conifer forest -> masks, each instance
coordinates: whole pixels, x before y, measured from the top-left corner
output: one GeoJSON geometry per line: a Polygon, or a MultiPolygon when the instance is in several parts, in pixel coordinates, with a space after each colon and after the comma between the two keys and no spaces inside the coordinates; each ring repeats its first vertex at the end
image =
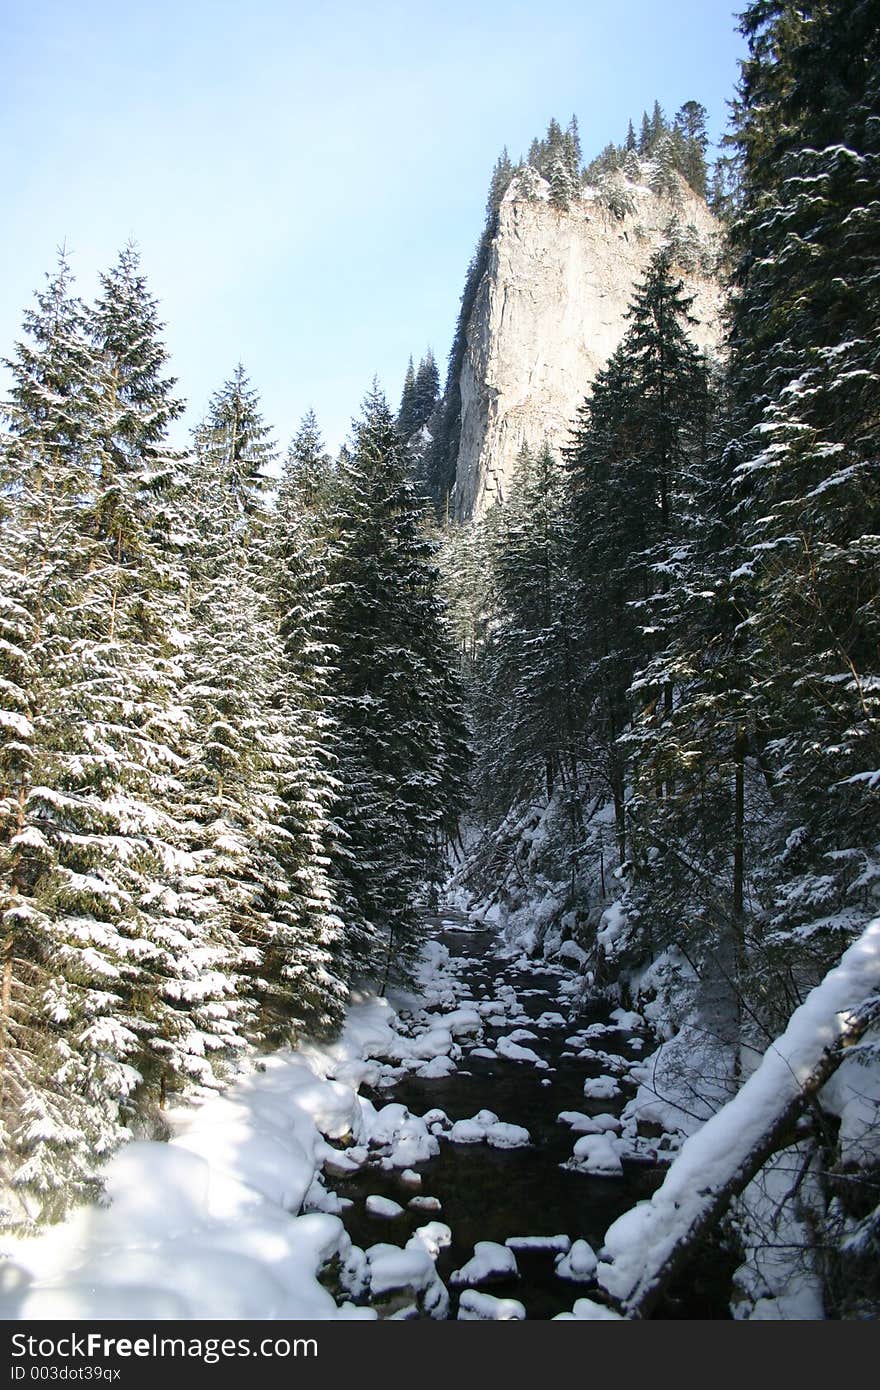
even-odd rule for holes
{"type": "MultiPolygon", "coordinates": [[[[693,99],[669,115],[655,102],[594,155],[574,119],[497,161],[445,368],[418,346],[390,402],[365,362],[363,405],[341,450],[329,449],[312,410],[284,447],[245,365],[235,363],[186,432],[160,304],[135,241],[123,246],[92,300],[79,297],[75,254],[59,253],[6,352],[0,471],[0,1248],[12,1273],[0,1293],[0,1317],[877,1319],[880,1300],[880,7],[877,0],[751,0],[737,21],[746,49],[724,146],[710,161],[705,109],[693,99]],[[642,256],[613,350],[582,385],[563,432],[524,429],[505,459],[478,452],[470,414],[512,217],[552,238],[583,219],[642,256]],[[461,500],[466,454],[489,479],[475,506],[461,500]],[[173,1273],[210,1258],[212,1294],[173,1273]],[[695,283],[719,303],[708,348],[695,283]],[[185,1211],[188,1244],[162,1213],[185,1211]],[[196,1188],[216,1168],[207,1215],[196,1188]],[[269,1236],[290,1252],[275,1268],[269,1236]]],[[[522,345],[553,369],[552,341],[522,345]]]]}

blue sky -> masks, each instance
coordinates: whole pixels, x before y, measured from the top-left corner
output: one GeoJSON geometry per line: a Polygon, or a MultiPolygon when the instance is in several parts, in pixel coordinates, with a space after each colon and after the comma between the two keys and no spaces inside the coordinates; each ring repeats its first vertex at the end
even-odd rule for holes
{"type": "Polygon", "coordinates": [[[151,288],[160,300],[173,365],[193,423],[240,358],[262,396],[264,413],[283,444],[311,405],[331,445],[339,445],[375,373],[396,405],[408,356],[432,345],[443,372],[467,264],[480,231],[489,176],[502,145],[518,157],[552,117],[578,116],[585,156],[622,137],[656,96],[669,114],[691,97],[707,106],[713,138],[723,131],[743,49],[728,0],[505,0],[434,3],[272,0],[0,0],[0,143],[6,199],[0,226],[0,355],[11,351],[24,309],[64,241],[85,298],[127,239],[136,239],[151,288]]]}

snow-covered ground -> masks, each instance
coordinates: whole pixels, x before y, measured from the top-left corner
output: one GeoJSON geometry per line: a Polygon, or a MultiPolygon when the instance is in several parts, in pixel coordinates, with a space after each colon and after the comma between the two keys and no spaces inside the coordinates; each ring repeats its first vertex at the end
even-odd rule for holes
{"type": "Polygon", "coordinates": [[[353,1249],[337,1213],[307,1208],[333,1204],[319,1177],[328,1140],[349,1136],[364,1145],[369,1137],[370,1109],[356,1094],[357,1080],[365,1074],[364,1055],[391,1042],[393,1013],[386,1001],[364,997],[353,1004],[343,1036],[332,1046],[277,1053],[259,1060],[226,1092],[194,1108],[166,1114],[175,1136],[168,1142],[131,1141],[112,1158],[105,1171],[107,1207],[85,1206],[34,1238],[5,1239],[0,1317],[27,1319],[141,1318],[146,1319],[314,1319],[372,1317],[374,1313],[344,1300],[338,1305],[316,1277],[320,1268],[336,1254],[344,1265],[353,1249]],[[327,1079],[334,1070],[346,1079],[327,1079]]]}
{"type": "MultiPolygon", "coordinates": [[[[490,997],[469,1000],[445,946],[429,940],[418,971],[416,993],[389,1001],[366,993],[354,998],[339,1039],[254,1059],[226,1092],[164,1114],[172,1135],[170,1142],[132,1141],[105,1166],[106,1204],[86,1206],[36,1236],[3,1239],[0,1317],[7,1319],[349,1319],[414,1315],[446,1317],[450,1301],[434,1264],[450,1238],[449,1228],[435,1219],[440,1202],[423,1187],[417,1167],[434,1157],[441,1143],[510,1149],[531,1145],[530,1131],[486,1109],[455,1119],[436,1109],[419,1116],[394,1101],[378,1108],[358,1090],[363,1083],[386,1088],[408,1073],[425,1079],[453,1072],[469,1054],[505,1057],[519,1066],[547,1069],[537,1050],[542,1034],[531,1029],[516,989],[500,981],[490,997]],[[340,1216],[349,1203],[334,1192],[333,1184],[371,1167],[395,1173],[401,1200],[373,1194],[364,1205],[381,1239],[364,1250],[353,1245],[340,1216]],[[503,1029],[493,1048],[481,1046],[485,1026],[503,1029]],[[406,1239],[413,1213],[424,1213],[425,1223],[406,1239]]],[[[481,1240],[454,1280],[468,1286],[517,1273],[513,1238],[507,1247],[481,1240]]],[[[519,1302],[466,1291],[460,1296],[460,1318],[518,1318],[525,1315],[519,1302]]],[[[566,1237],[536,1239],[541,1247],[567,1254],[571,1241],[566,1237]]],[[[564,1016],[553,1011],[537,1021],[538,1030],[566,1024],[564,1016]]],[[[572,1279],[575,1263],[559,1272],[572,1279]]]]}
{"type": "MultiPolygon", "coordinates": [[[[534,1143],[530,1130],[487,1108],[455,1117],[436,1107],[419,1116],[397,1101],[376,1105],[359,1091],[365,1083],[381,1093],[409,1075],[426,1080],[465,1071],[471,1057],[548,1081],[555,1071],[540,1054],[548,1030],[555,1029],[573,1061],[596,1073],[582,1082],[585,1107],[557,1112],[572,1137],[568,1172],[617,1188],[628,1160],[671,1161],[685,1136],[646,1138],[640,1129],[649,1059],[631,1061],[608,1049],[618,1042],[637,1052],[645,1020],[633,1011],[614,1010],[608,1022],[577,1029],[576,1009],[528,1017],[525,1002],[537,1013],[548,991],[525,987],[549,967],[508,950],[500,976],[471,994],[447,948],[434,939],[426,944],[413,993],[386,1000],[366,993],[354,998],[340,1038],[255,1059],[224,1094],[166,1113],[170,1142],[131,1141],[107,1163],[105,1205],[83,1207],[37,1236],[0,1239],[0,1317],[7,1319],[358,1319],[450,1316],[450,1297],[436,1266],[454,1238],[431,1186],[431,1162],[442,1145],[528,1151],[534,1143]],[[384,1175],[395,1196],[372,1192],[363,1203],[376,1243],[355,1246],[341,1219],[350,1202],[333,1187],[370,1171],[384,1175]]],[[[478,1240],[447,1274],[462,1320],[508,1320],[527,1316],[528,1298],[494,1297],[518,1279],[518,1259],[544,1254],[570,1292],[609,1293],[625,1301],[652,1248],[662,1256],[688,1210],[720,1175],[845,1016],[847,998],[878,983],[878,924],[799,1014],[734,1102],[687,1140],[661,1191],[621,1216],[595,1251],[578,1233],[538,1234],[514,1225],[504,1240],[478,1240]]],[[[756,1284],[739,1283],[756,1316],[822,1317],[814,1280],[794,1291],[787,1270],[765,1263],[756,1284]]],[[[841,1117],[841,1144],[856,1158],[877,1141],[877,1096],[844,1080],[842,1071],[824,1093],[841,1117]]],[[[564,1318],[593,1319],[618,1316],[591,1297],[574,1299],[564,1318]]],[[[576,976],[563,966],[552,989],[563,1008],[576,994],[576,976]]]]}

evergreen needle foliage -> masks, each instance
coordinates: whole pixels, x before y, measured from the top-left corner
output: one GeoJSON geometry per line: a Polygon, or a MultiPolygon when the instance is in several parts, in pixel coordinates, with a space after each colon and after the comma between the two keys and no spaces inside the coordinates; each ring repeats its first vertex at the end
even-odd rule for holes
{"type": "MultiPolygon", "coordinates": [[[[464,744],[458,691],[433,556],[400,434],[383,401],[372,396],[350,460],[338,470],[325,454],[313,415],[302,423],[276,489],[270,476],[277,453],[242,365],[213,396],[189,454],[168,448],[168,428],[183,409],[168,375],[158,314],[131,245],[104,277],[92,309],[77,300],[64,258],[25,317],[25,339],[16,347],[0,452],[0,1179],[3,1221],[13,1226],[59,1216],[67,1204],[96,1190],[100,1162],[131,1132],[161,1132],[160,1110],[170,1093],[221,1085],[243,1052],[333,1030],[341,1021],[351,971],[383,981],[404,971],[464,797],[464,744]]],[[[429,352],[414,380],[416,418],[423,423],[437,396],[436,368],[429,352]]]]}

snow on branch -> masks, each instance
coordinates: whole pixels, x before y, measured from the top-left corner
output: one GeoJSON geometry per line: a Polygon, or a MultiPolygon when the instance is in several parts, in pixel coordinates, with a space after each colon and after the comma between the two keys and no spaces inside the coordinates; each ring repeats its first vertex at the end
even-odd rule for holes
{"type": "Polygon", "coordinates": [[[688,1260],[702,1235],[714,1224],[772,1154],[785,1145],[801,1110],[841,1064],[847,1051],[880,1016],[880,920],[876,918],[792,1016],[784,1033],[767,1050],[758,1066],[734,1098],[686,1141],[657,1193],[621,1216],[607,1231],[598,1277],[602,1285],[628,1317],[645,1317],[671,1281],[688,1260]]]}

